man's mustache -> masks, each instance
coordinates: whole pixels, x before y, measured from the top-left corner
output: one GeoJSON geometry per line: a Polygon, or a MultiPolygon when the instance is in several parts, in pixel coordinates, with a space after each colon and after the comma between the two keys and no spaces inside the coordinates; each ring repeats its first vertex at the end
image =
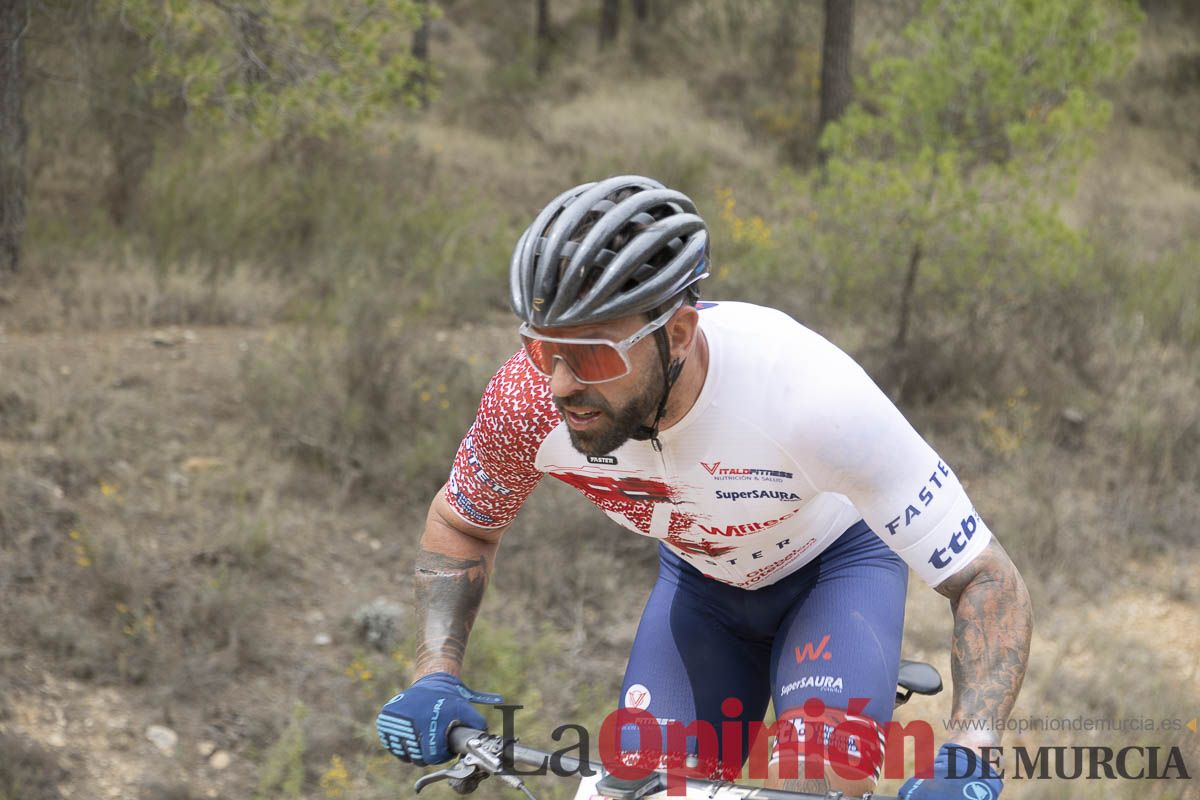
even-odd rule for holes
{"type": "Polygon", "coordinates": [[[586,391],[580,391],[564,397],[554,396],[553,401],[560,413],[566,415],[568,407],[578,408],[582,407],[600,411],[608,416],[612,416],[612,408],[604,398],[598,395],[593,395],[586,391]]]}

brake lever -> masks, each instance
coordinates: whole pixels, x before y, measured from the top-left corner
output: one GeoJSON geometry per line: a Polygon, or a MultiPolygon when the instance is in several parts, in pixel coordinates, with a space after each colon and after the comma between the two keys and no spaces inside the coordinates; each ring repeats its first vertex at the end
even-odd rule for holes
{"type": "Polygon", "coordinates": [[[530,800],[537,800],[517,775],[503,772],[504,764],[500,757],[507,743],[499,736],[487,735],[471,738],[465,745],[467,751],[454,766],[421,776],[413,786],[417,793],[430,784],[447,779],[456,793],[465,795],[473,792],[483,780],[492,774],[511,787],[519,790],[530,800]]]}
{"type": "Polygon", "coordinates": [[[481,780],[487,776],[487,772],[481,772],[477,765],[468,761],[465,756],[451,767],[426,774],[417,779],[414,785],[415,792],[420,793],[422,789],[434,783],[444,780],[450,780],[453,788],[461,794],[470,793],[481,780]],[[463,792],[458,787],[470,781],[474,784],[463,792]]]}

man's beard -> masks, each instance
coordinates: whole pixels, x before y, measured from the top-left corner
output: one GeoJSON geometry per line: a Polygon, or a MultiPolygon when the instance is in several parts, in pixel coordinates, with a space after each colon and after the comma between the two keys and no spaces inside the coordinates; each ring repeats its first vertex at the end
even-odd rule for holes
{"type": "Polygon", "coordinates": [[[567,414],[563,406],[588,407],[599,411],[602,418],[594,427],[579,431],[567,425],[572,446],[579,452],[589,456],[602,456],[616,450],[637,433],[654,415],[661,399],[662,385],[662,370],[660,364],[655,376],[646,382],[640,393],[619,409],[615,409],[601,396],[585,389],[563,398],[555,397],[554,402],[565,419],[567,414]]]}

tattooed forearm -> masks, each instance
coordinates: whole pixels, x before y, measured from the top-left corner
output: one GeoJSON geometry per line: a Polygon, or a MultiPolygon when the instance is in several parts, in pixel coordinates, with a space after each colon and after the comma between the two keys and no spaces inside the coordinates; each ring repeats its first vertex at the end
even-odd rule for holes
{"type": "Polygon", "coordinates": [[[422,550],[417,559],[415,573],[416,595],[421,635],[417,653],[416,674],[421,675],[442,671],[458,675],[461,670],[468,637],[484,595],[491,568],[485,557],[460,558],[422,550]]]}
{"type": "MultiPolygon", "coordinates": [[[[952,718],[1007,721],[1021,687],[1028,661],[1032,628],[1032,607],[1024,581],[999,543],[993,540],[984,551],[964,569],[936,588],[950,599],[954,617],[952,652],[953,705],[952,718]]],[[[989,743],[999,744],[1000,733],[990,724],[989,743]]]]}

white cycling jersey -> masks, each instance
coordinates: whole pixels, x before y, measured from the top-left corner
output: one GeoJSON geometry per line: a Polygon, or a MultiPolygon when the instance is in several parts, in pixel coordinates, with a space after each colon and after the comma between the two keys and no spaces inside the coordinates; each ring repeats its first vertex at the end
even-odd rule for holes
{"type": "Polygon", "coordinates": [[[991,536],[956,476],[849,355],[780,311],[742,302],[700,303],[700,325],[709,345],[708,373],[699,396],[683,419],[659,433],[661,454],[646,441],[630,440],[606,457],[585,456],[572,447],[567,427],[553,403],[548,379],[536,372],[521,351],[507,361],[487,386],[476,420],[460,446],[447,485],[446,500],[465,521],[483,528],[509,525],[543,474],[573,485],[621,526],[660,540],[703,573],[728,584],[751,589],[772,584],[806,564],[861,518],[931,586],[960,570],[985,547],[991,536]]]}

